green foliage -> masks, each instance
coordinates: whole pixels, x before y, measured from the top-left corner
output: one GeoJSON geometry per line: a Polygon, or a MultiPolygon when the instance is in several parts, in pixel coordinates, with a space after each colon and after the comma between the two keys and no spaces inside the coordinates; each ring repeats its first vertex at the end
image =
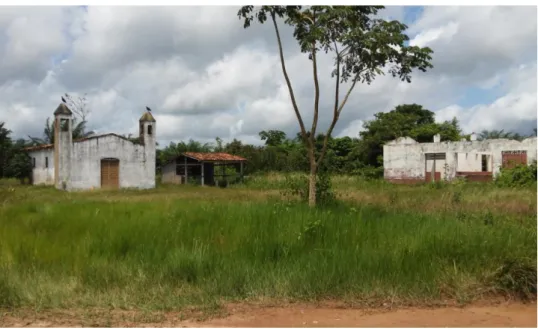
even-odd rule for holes
{"type": "Polygon", "coordinates": [[[5,167],[4,174],[5,177],[16,178],[22,182],[26,179],[31,179],[32,167],[30,156],[22,150],[26,145],[26,143],[23,139],[16,141],[16,143],[12,145],[10,154],[10,158],[8,162],[5,167]]]}
{"type": "Polygon", "coordinates": [[[294,30],[293,35],[297,41],[303,53],[308,53],[311,60],[317,51],[334,52],[338,55],[337,61],[341,61],[341,66],[336,66],[333,75],[337,75],[344,81],[351,80],[370,83],[378,74],[382,74],[381,68],[390,63],[389,73],[395,77],[407,82],[411,81],[410,72],[415,68],[425,72],[428,68],[434,67],[430,64],[432,50],[427,47],[410,46],[405,43],[410,39],[404,32],[408,26],[395,20],[391,21],[386,21],[376,16],[379,10],[384,9],[383,6],[263,6],[254,11],[254,6],[243,6],[238,13],[239,18],[243,20],[245,28],[249,27],[251,22],[255,20],[263,24],[267,19],[279,17],[284,19],[285,24],[292,26],[294,30]]]}
{"type": "Polygon", "coordinates": [[[478,140],[499,139],[511,139],[521,141],[529,137],[535,136],[535,133],[533,134],[528,135],[528,136],[513,132],[507,132],[503,129],[499,130],[483,130],[483,131],[479,133],[477,138],[478,140]]]}
{"type": "MultiPolygon", "coordinates": [[[[87,106],[86,97],[74,97],[65,92],[65,97],[69,108],[73,111],[74,117],[71,122],[72,128],[72,139],[75,140],[83,138],[93,134],[95,132],[86,130],[87,121],[86,118],[91,112],[87,106]]],[[[54,120],[51,121],[49,117],[46,120],[42,138],[28,136],[34,144],[54,144],[54,120]]]]}
{"type": "MultiPolygon", "coordinates": [[[[254,21],[264,24],[270,17],[275,30],[282,70],[290,95],[292,105],[300,126],[302,139],[309,153],[309,162],[310,180],[314,180],[319,165],[323,166],[331,134],[350,95],[357,83],[370,83],[379,75],[384,74],[383,68],[388,67],[388,71],[391,75],[409,83],[411,82],[411,72],[416,69],[423,72],[433,67],[430,62],[433,51],[427,47],[409,46],[409,37],[404,33],[408,26],[396,20],[387,21],[377,16],[378,11],[385,7],[381,6],[262,6],[256,10],[250,5],[241,7],[237,14],[244,24],[245,29],[254,21]],[[302,53],[306,53],[312,64],[314,88],[314,104],[312,126],[308,131],[305,126],[295,98],[292,85],[286,69],[282,42],[278,26],[277,19],[283,19],[285,24],[293,28],[293,35],[300,47],[302,53]],[[319,107],[320,93],[317,56],[321,52],[334,54],[334,64],[331,76],[335,78],[334,108],[332,110],[332,121],[323,139],[321,148],[317,148],[317,126],[319,115],[319,107]],[[344,97],[340,100],[340,84],[350,82],[344,97]]],[[[283,134],[270,134],[262,132],[262,139],[272,140],[272,145],[283,139],[283,134]]],[[[316,201],[315,196],[310,196],[309,205],[315,207],[316,201]]]]}
{"type": "MultiPolygon", "coordinates": [[[[490,187],[464,191],[466,203],[458,206],[460,216],[450,209],[430,207],[428,212],[421,208],[437,201],[449,191],[433,191],[425,187],[381,186],[364,184],[358,192],[370,199],[346,204],[320,209],[311,209],[302,204],[245,197],[260,192],[253,189],[229,189],[186,187],[161,187],[153,191],[88,192],[83,194],[71,194],[44,187],[0,187],[7,195],[0,208],[0,308],[104,308],[168,310],[211,305],[216,301],[268,299],[319,300],[341,297],[354,301],[386,302],[387,296],[401,304],[446,301],[459,296],[480,297],[485,292],[499,291],[514,296],[534,292],[535,269],[527,267],[536,263],[536,227],[535,206],[525,214],[496,208],[491,213],[493,225],[484,225],[483,205],[488,205],[496,195],[501,200],[520,199],[519,203],[536,202],[535,191],[525,192],[490,187]],[[389,205],[384,197],[389,193],[395,196],[389,205]]],[[[334,178],[341,186],[347,178],[334,178]]],[[[354,180],[349,187],[357,186],[354,180]]]]}
{"type": "MultiPolygon", "coordinates": [[[[191,139],[187,142],[181,141],[177,143],[172,142],[167,146],[162,149],[157,150],[156,161],[156,165],[157,173],[161,171],[162,166],[175,157],[177,157],[181,154],[187,152],[209,152],[214,151],[213,146],[209,143],[203,143],[191,139]]],[[[217,144],[223,142],[221,140],[217,140],[217,144]]],[[[221,146],[220,144],[217,146],[221,146]]]]}
{"type": "Polygon", "coordinates": [[[363,178],[365,179],[369,179],[370,180],[383,178],[383,176],[384,172],[383,167],[377,167],[366,165],[368,166],[361,166],[360,168],[356,169],[352,172],[353,174],[363,178]]]}
{"type": "Polygon", "coordinates": [[[495,184],[501,187],[526,187],[536,185],[537,181],[537,162],[535,161],[532,163],[527,165],[519,164],[511,168],[501,168],[499,175],[495,179],[495,184]]]}
{"type": "Polygon", "coordinates": [[[5,170],[8,165],[11,152],[11,148],[12,142],[11,137],[10,139],[11,130],[7,129],[4,122],[0,122],[0,178],[5,177],[5,170]]]}
{"type": "Polygon", "coordinates": [[[508,295],[513,295],[520,299],[525,300],[535,299],[537,291],[537,276],[536,261],[528,258],[521,258],[517,259],[508,259],[503,264],[495,273],[493,277],[494,283],[500,291],[508,295]]]}
{"type": "Polygon", "coordinates": [[[453,191],[451,200],[453,204],[460,204],[462,200],[462,192],[458,190],[454,191],[453,191]]]}
{"type": "Polygon", "coordinates": [[[22,181],[25,179],[30,178],[31,170],[31,165],[29,157],[21,150],[26,146],[26,142],[22,139],[15,141],[10,138],[11,131],[4,127],[6,123],[0,122],[0,178],[16,178],[22,181]]]}
{"type": "Polygon", "coordinates": [[[460,139],[461,133],[457,119],[439,124],[435,122],[433,112],[424,108],[420,105],[416,104],[403,104],[386,113],[381,112],[374,115],[375,119],[367,121],[363,124],[365,130],[360,132],[361,139],[360,144],[360,158],[365,164],[377,167],[382,166],[382,162],[383,146],[385,143],[398,138],[408,136],[420,143],[433,141],[433,136],[437,134],[441,134],[441,141],[456,141],[460,139]]]}
{"type": "Polygon", "coordinates": [[[427,186],[431,189],[442,189],[446,188],[449,184],[448,182],[441,180],[437,180],[435,181],[426,183],[427,186]]]}
{"type": "Polygon", "coordinates": [[[268,131],[260,131],[259,135],[262,141],[265,141],[265,145],[274,147],[276,146],[280,146],[286,139],[286,135],[284,132],[277,130],[270,130],[268,131]]]}
{"type": "Polygon", "coordinates": [[[298,240],[303,242],[308,245],[313,245],[320,237],[323,233],[324,225],[321,219],[317,218],[316,220],[310,221],[303,227],[298,236],[298,240]]]}
{"type": "Polygon", "coordinates": [[[11,308],[16,307],[20,304],[21,300],[17,291],[15,287],[10,281],[9,277],[8,270],[4,269],[0,267],[0,308],[11,308]]]}
{"type": "MultiPolygon", "coordinates": [[[[283,193],[286,196],[296,196],[303,202],[307,202],[309,197],[309,177],[305,173],[300,175],[286,175],[285,180],[285,189],[283,193]]],[[[336,196],[332,188],[330,177],[325,171],[321,171],[317,174],[316,185],[316,198],[318,205],[323,206],[334,204],[336,200],[336,196]]]]}

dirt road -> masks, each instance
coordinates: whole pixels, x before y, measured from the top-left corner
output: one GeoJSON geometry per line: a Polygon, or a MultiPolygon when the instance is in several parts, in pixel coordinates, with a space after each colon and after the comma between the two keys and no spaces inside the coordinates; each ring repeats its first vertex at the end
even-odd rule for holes
{"type": "Polygon", "coordinates": [[[112,311],[91,314],[71,311],[58,311],[26,315],[4,311],[0,316],[0,327],[102,327],[106,326],[119,327],[537,327],[536,302],[528,304],[514,303],[504,303],[493,306],[479,306],[436,308],[409,308],[393,310],[376,310],[331,308],[295,305],[287,307],[254,307],[240,306],[230,307],[228,316],[204,321],[182,320],[183,315],[176,312],[152,314],[144,314],[140,312],[112,311]]]}

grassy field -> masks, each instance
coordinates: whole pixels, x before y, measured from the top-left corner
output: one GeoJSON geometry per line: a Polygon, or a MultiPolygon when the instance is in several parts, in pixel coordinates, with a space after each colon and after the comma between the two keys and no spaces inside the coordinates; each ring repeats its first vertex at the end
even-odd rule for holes
{"type": "Polygon", "coordinates": [[[6,182],[0,185],[0,307],[61,308],[111,307],[155,310],[194,307],[213,309],[228,301],[324,300],[329,299],[359,303],[429,304],[449,299],[465,303],[488,295],[506,294],[515,297],[532,296],[532,283],[536,283],[536,189],[517,190],[496,188],[490,185],[397,186],[381,182],[369,182],[347,177],[336,177],[332,180],[341,203],[327,208],[312,210],[299,203],[280,196],[285,182],[281,175],[250,178],[244,185],[226,189],[205,187],[161,186],[151,191],[98,191],[74,193],[61,192],[49,187],[28,187],[6,182]]]}

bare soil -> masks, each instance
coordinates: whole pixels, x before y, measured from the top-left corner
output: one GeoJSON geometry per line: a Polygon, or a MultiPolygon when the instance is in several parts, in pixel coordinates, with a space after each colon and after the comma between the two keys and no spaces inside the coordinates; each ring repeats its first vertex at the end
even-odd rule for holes
{"type": "Polygon", "coordinates": [[[537,314],[536,303],[503,302],[492,305],[476,304],[464,307],[377,309],[359,309],[336,307],[324,307],[296,304],[285,307],[264,307],[241,304],[227,306],[225,316],[214,316],[210,319],[198,319],[192,315],[187,318],[183,312],[157,312],[102,310],[65,310],[34,312],[28,311],[0,311],[0,327],[533,327],[537,327],[537,314]]]}

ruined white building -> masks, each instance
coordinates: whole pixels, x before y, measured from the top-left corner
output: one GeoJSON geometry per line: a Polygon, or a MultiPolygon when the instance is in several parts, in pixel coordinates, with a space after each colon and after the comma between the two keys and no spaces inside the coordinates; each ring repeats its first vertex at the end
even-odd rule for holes
{"type": "Polygon", "coordinates": [[[147,189],[155,187],[156,135],[156,121],[149,111],[144,113],[139,121],[139,140],[135,142],[113,133],[88,137],[76,141],[72,141],[72,113],[65,104],[61,103],[54,113],[54,143],[26,148],[31,158],[33,167],[32,176],[33,184],[55,185],[56,188],[66,190],[82,190],[98,188],[134,188],[147,189]]]}
{"type": "Polygon", "coordinates": [[[498,174],[502,166],[513,166],[517,164],[529,164],[537,159],[537,137],[532,137],[521,141],[505,139],[497,139],[477,141],[476,135],[472,133],[470,141],[464,140],[456,142],[440,142],[440,136],[436,135],[432,143],[419,143],[408,137],[403,137],[384,144],[383,154],[384,178],[392,182],[410,183],[428,181],[451,180],[460,176],[465,177],[471,181],[489,181],[498,174]]]}

